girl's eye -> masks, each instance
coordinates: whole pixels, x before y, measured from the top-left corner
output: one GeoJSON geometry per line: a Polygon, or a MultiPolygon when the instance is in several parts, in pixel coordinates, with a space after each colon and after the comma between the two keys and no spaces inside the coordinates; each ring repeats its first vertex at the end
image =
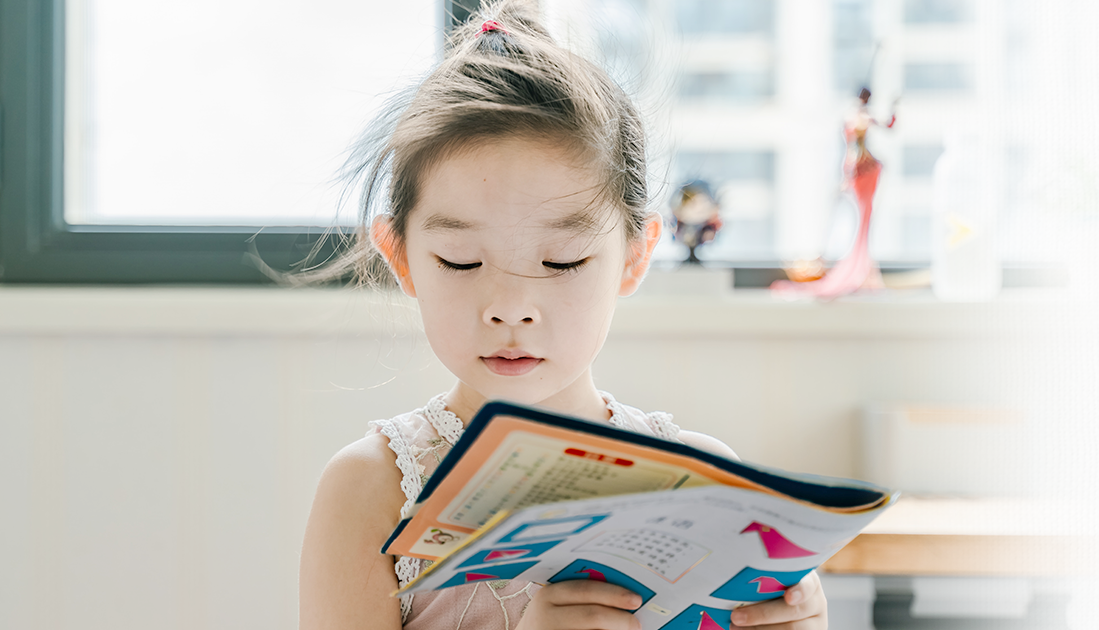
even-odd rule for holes
{"type": "Polygon", "coordinates": [[[563,263],[548,261],[543,261],[542,265],[549,269],[561,272],[577,271],[590,261],[590,257],[575,261],[563,263]]]}
{"type": "Polygon", "coordinates": [[[481,266],[482,262],[464,263],[454,263],[446,260],[440,257],[436,256],[439,266],[446,271],[465,271],[475,269],[481,266]]]}

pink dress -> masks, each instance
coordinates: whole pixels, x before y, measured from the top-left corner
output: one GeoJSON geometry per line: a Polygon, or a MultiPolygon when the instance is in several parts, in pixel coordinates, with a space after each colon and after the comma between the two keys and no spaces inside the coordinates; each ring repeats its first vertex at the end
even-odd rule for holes
{"type": "MultiPolygon", "coordinates": [[[[526,606],[540,586],[530,582],[500,580],[456,587],[434,592],[403,596],[401,602],[402,622],[407,630],[433,629],[482,629],[497,628],[509,630],[517,624],[526,606]]],[[[426,406],[392,419],[371,422],[368,435],[380,433],[389,438],[389,447],[396,455],[396,463],[402,474],[401,487],[406,497],[401,516],[405,517],[414,504],[425,482],[462,434],[464,425],[455,415],[447,410],[441,394],[430,400],[426,406]]],[[[646,413],[618,402],[608,394],[601,392],[611,414],[610,423],[615,427],[678,442],[679,427],[673,423],[671,415],[663,412],[646,413]]],[[[427,561],[407,557],[397,557],[395,570],[401,587],[418,576],[427,561]]]]}

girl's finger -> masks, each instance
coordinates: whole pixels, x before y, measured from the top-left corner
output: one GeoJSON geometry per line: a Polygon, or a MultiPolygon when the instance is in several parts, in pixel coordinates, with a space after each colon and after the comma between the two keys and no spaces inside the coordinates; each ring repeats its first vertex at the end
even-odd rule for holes
{"type": "Polygon", "coordinates": [[[736,627],[752,627],[784,623],[806,618],[813,615],[800,606],[789,606],[782,598],[766,602],[742,607],[732,612],[731,617],[732,625],[736,627]]]}
{"type": "Polygon", "coordinates": [[[549,585],[538,591],[548,603],[557,606],[573,606],[591,604],[627,610],[633,610],[641,606],[641,597],[625,588],[610,583],[592,580],[570,580],[549,585]]]}
{"type": "Polygon", "coordinates": [[[777,599],[740,608],[732,612],[731,619],[734,626],[741,627],[763,626],[791,622],[806,619],[824,614],[826,610],[825,598],[817,590],[815,596],[800,604],[792,606],[786,603],[784,599],[777,599]]]}
{"type": "Polygon", "coordinates": [[[552,612],[554,627],[566,628],[574,630],[641,630],[641,624],[637,617],[627,611],[600,605],[584,605],[558,606],[552,612]]]}
{"type": "Polygon", "coordinates": [[[788,589],[785,593],[783,598],[787,604],[793,606],[810,600],[821,588],[819,577],[815,571],[811,571],[796,585],[788,589]]]}
{"type": "MultiPolygon", "coordinates": [[[[784,623],[754,626],[746,627],[752,630],[827,630],[828,625],[826,615],[819,615],[810,618],[784,623]]],[[[735,629],[739,626],[733,626],[735,629]]]]}

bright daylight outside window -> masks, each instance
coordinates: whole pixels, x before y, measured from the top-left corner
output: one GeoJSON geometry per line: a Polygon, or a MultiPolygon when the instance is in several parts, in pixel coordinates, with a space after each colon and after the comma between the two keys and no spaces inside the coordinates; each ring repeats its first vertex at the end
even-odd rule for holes
{"type": "Polygon", "coordinates": [[[66,3],[65,219],[69,224],[106,225],[328,226],[355,221],[354,213],[336,218],[338,187],[331,185],[348,146],[386,97],[428,69],[440,51],[441,0],[402,0],[398,2],[347,0],[261,3],[248,0],[199,0],[183,3],[124,0],[71,0],[66,3]]]}

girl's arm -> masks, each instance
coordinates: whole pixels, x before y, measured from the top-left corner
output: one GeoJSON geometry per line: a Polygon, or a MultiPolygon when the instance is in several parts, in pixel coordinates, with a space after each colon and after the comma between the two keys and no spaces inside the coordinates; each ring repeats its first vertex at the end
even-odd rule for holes
{"type": "Polygon", "coordinates": [[[306,529],[301,558],[299,592],[299,629],[304,630],[347,630],[364,628],[398,630],[402,627],[398,599],[389,596],[397,587],[392,556],[380,554],[379,550],[398,521],[404,497],[400,489],[401,475],[384,436],[374,435],[360,440],[343,449],[328,464],[320,480],[306,529]]]}

